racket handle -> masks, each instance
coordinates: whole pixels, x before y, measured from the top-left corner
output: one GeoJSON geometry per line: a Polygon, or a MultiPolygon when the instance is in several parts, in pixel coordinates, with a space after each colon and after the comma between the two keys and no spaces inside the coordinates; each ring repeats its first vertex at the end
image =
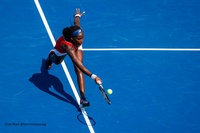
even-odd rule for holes
{"type": "Polygon", "coordinates": [[[99,87],[103,88],[102,84],[98,84],[99,87]]]}

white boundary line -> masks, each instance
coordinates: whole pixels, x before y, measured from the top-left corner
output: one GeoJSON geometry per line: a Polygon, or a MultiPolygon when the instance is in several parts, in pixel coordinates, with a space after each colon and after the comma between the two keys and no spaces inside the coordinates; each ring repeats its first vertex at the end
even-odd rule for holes
{"type": "Polygon", "coordinates": [[[83,48],[84,51],[200,51],[200,48],[83,48]]]}
{"type": "MultiPolygon", "coordinates": [[[[49,36],[51,41],[53,45],[54,47],[55,45],[55,40],[52,33],[47,21],[44,14],[42,9],[38,0],[34,0],[36,6],[38,10],[42,20],[49,36]]],[[[70,84],[71,87],[76,99],[78,104],[80,105],[80,98],[77,91],[72,79],[66,65],[64,61],[61,64],[68,80],[70,84]]],[[[81,109],[83,115],[89,129],[90,133],[95,133],[93,128],[88,117],[86,112],[85,109],[81,109]]]]}

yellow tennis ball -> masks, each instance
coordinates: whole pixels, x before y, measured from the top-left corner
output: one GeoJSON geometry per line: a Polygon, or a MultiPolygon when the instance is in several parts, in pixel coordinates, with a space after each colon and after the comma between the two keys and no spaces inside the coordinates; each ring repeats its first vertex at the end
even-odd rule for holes
{"type": "Polygon", "coordinates": [[[107,92],[109,95],[113,93],[112,89],[108,89],[107,92]]]}

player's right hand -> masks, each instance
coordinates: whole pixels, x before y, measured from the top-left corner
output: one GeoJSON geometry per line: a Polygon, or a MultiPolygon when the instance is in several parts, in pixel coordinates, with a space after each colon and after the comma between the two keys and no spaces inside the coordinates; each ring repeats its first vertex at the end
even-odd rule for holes
{"type": "Polygon", "coordinates": [[[95,78],[95,83],[98,84],[102,84],[102,80],[98,77],[95,78]]]}

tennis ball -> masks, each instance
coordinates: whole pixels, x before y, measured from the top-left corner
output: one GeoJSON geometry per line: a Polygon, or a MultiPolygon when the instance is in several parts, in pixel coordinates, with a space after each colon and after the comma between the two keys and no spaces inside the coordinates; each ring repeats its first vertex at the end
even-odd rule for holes
{"type": "Polygon", "coordinates": [[[112,89],[108,89],[107,92],[110,96],[113,92],[112,89]]]}

